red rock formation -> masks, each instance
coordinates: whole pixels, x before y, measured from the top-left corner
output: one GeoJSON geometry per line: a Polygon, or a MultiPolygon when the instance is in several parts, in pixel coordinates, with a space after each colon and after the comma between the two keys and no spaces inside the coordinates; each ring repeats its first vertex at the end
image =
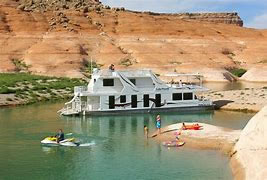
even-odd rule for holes
{"type": "MultiPolygon", "coordinates": [[[[111,9],[102,5],[100,9],[85,11],[81,8],[77,9],[66,9],[55,11],[48,10],[41,12],[34,11],[26,12],[17,8],[20,4],[15,1],[2,0],[0,4],[0,72],[14,71],[16,68],[11,59],[19,59],[28,65],[28,70],[34,73],[48,75],[82,77],[83,62],[92,58],[99,64],[107,66],[111,63],[115,64],[117,68],[149,68],[163,75],[168,72],[199,72],[204,74],[207,80],[221,81],[225,79],[225,68],[232,67],[249,69],[253,68],[262,71],[261,75],[267,72],[265,60],[267,56],[267,31],[244,28],[231,24],[208,22],[195,17],[194,20],[186,20],[175,14],[163,14],[139,13],[126,11],[116,8],[111,9]]],[[[261,79],[248,76],[247,80],[261,79]]]]}

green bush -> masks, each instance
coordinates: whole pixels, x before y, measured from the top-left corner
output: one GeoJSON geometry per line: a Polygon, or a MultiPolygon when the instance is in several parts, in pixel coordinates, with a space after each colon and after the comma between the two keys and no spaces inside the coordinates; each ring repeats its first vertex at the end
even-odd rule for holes
{"type": "Polygon", "coordinates": [[[126,58],[124,59],[122,59],[119,63],[119,65],[123,65],[127,67],[133,65],[132,61],[130,59],[126,58]]]}
{"type": "Polygon", "coordinates": [[[16,90],[8,88],[9,87],[3,86],[1,87],[0,88],[0,94],[11,94],[16,93],[16,90]]]}
{"type": "Polygon", "coordinates": [[[229,72],[238,77],[240,77],[247,72],[247,70],[242,68],[226,68],[229,72]]]}

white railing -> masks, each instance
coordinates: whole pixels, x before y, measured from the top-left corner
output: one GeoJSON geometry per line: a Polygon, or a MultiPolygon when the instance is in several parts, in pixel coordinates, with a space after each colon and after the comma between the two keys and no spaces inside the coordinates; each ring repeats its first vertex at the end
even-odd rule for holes
{"type": "Polygon", "coordinates": [[[74,89],[74,94],[85,92],[89,91],[88,90],[87,86],[75,86],[74,89]]]}

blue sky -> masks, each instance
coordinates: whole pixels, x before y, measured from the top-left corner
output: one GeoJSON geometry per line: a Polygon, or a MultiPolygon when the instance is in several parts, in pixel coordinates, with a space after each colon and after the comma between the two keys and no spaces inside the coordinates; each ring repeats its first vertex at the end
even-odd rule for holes
{"type": "Polygon", "coordinates": [[[244,27],[250,27],[254,28],[267,29],[267,0],[102,0],[101,2],[106,5],[110,5],[112,7],[124,7],[127,9],[141,11],[166,12],[164,13],[192,12],[238,12],[240,16],[244,22],[244,27]]]}

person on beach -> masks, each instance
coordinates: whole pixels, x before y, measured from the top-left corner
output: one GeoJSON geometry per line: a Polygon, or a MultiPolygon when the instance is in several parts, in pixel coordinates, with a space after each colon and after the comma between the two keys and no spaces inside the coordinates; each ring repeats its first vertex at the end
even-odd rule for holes
{"type": "Polygon", "coordinates": [[[162,133],[161,132],[161,120],[160,115],[157,115],[156,120],[156,126],[158,134],[162,133]]]}
{"type": "Polygon", "coordinates": [[[186,130],[186,126],[184,122],[183,121],[181,130],[186,130]]]}
{"type": "Polygon", "coordinates": [[[147,139],[148,137],[148,131],[149,131],[147,126],[145,124],[144,127],[144,133],[146,137],[147,139]]]}
{"type": "Polygon", "coordinates": [[[59,129],[57,134],[55,136],[57,139],[57,143],[59,143],[59,142],[64,140],[64,133],[62,129],[59,129]]]}
{"type": "Polygon", "coordinates": [[[181,136],[181,130],[176,132],[175,133],[175,140],[178,141],[179,139],[180,134],[181,136]]]}

